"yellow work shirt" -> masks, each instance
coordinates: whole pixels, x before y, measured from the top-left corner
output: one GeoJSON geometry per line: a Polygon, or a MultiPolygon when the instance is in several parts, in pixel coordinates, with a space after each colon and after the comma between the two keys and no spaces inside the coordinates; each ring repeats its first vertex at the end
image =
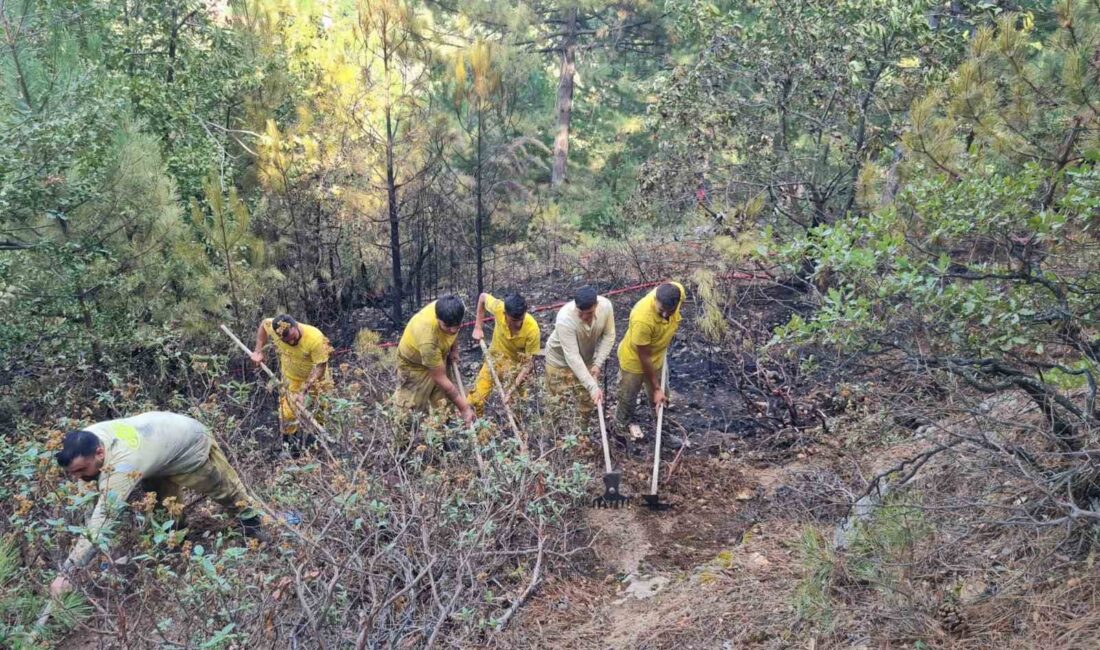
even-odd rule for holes
{"type": "Polygon", "coordinates": [[[264,319],[263,326],[276,348],[279,357],[281,373],[286,380],[292,382],[306,382],[314,366],[328,361],[332,349],[328,340],[320,330],[315,327],[298,322],[302,335],[296,345],[287,344],[273,330],[273,319],[264,319]]]}
{"type": "Polygon", "coordinates": [[[495,319],[495,323],[490,350],[496,358],[503,357],[510,361],[519,363],[525,357],[532,357],[538,353],[540,345],[540,329],[534,317],[529,313],[525,314],[523,322],[517,333],[513,336],[506,320],[505,306],[504,301],[496,298],[490,294],[486,294],[485,307],[495,319]]]}
{"type": "Polygon", "coordinates": [[[437,303],[433,301],[418,312],[408,321],[398,345],[398,356],[400,361],[413,366],[419,366],[430,369],[440,366],[444,363],[444,357],[449,353],[458,334],[448,334],[439,326],[435,308],[437,303]]]}
{"type": "Polygon", "coordinates": [[[681,298],[680,303],[667,321],[660,317],[657,305],[656,288],[635,304],[630,313],[627,331],[618,348],[618,357],[621,370],[635,374],[642,374],[643,370],[637,351],[637,346],[648,346],[654,368],[660,370],[663,366],[666,352],[679,326],[681,319],[681,308],[687,295],[681,283],[671,282],[679,289],[681,298]]]}

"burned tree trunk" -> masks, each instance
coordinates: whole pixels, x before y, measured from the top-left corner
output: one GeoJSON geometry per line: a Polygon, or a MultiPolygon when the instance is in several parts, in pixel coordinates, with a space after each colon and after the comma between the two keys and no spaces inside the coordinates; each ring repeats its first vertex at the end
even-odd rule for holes
{"type": "Polygon", "coordinates": [[[551,185],[557,187],[564,183],[567,177],[567,165],[571,112],[574,90],[575,61],[578,19],[578,9],[572,9],[569,15],[567,27],[561,49],[561,64],[556,104],[557,130],[554,145],[554,159],[552,168],[551,185]]]}

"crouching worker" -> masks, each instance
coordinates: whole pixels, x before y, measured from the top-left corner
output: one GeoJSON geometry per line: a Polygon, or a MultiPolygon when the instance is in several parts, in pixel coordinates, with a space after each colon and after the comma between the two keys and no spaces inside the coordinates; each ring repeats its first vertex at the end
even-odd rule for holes
{"type": "MultiPolygon", "coordinates": [[[[478,300],[476,319],[472,337],[476,342],[484,338],[482,327],[486,310],[493,315],[495,325],[488,352],[505,394],[501,396],[503,403],[508,404],[512,396],[520,390],[533,368],[534,356],[538,354],[540,343],[540,329],[533,316],[528,313],[526,300],[521,295],[514,293],[506,295],[503,301],[487,293],[481,293],[478,300]]],[[[483,364],[477,378],[475,389],[470,395],[469,402],[481,416],[484,412],[484,404],[494,388],[488,359],[483,364]]]]}
{"type": "Polygon", "coordinates": [[[465,422],[470,425],[475,419],[475,414],[465,397],[447,375],[448,366],[458,367],[458,348],[455,343],[465,311],[462,300],[452,294],[428,304],[410,319],[405,328],[397,348],[397,388],[392,399],[398,408],[410,412],[427,413],[445,406],[448,400],[454,405],[465,422]]]}
{"type": "Polygon", "coordinates": [[[89,563],[97,552],[98,537],[140,481],[156,494],[159,502],[171,511],[182,509],[181,489],[187,487],[212,499],[235,516],[244,535],[266,541],[260,513],[248,495],[239,477],[206,427],[190,417],[166,412],[147,412],[133,417],[103,422],[69,432],[64,436],[62,448],[54,457],[71,479],[97,482],[99,494],[95,507],[86,524],[87,532],[75,545],[49,589],[55,597],[72,588],[67,576],[73,571],[89,563]]]}

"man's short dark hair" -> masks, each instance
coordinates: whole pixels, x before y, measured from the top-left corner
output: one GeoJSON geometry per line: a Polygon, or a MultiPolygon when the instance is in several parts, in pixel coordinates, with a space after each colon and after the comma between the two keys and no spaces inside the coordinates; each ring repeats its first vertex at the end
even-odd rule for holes
{"type": "Polygon", "coordinates": [[[95,434],[87,430],[73,430],[66,433],[63,439],[61,450],[55,454],[55,459],[62,468],[68,467],[77,457],[88,457],[94,455],[102,443],[95,434]]]}
{"type": "Polygon", "coordinates": [[[437,301],[435,307],[436,317],[449,327],[455,327],[461,325],[465,312],[465,308],[461,299],[452,294],[441,297],[437,301]]]}
{"type": "Polygon", "coordinates": [[[527,313],[528,307],[526,299],[520,294],[516,293],[508,293],[504,299],[504,310],[507,316],[514,319],[522,318],[527,313]]]}
{"type": "Polygon", "coordinates": [[[574,299],[576,307],[582,310],[586,310],[596,305],[598,296],[596,289],[589,284],[580,288],[576,291],[574,299]]]}
{"type": "Polygon", "coordinates": [[[656,294],[657,300],[664,309],[669,310],[674,310],[680,303],[682,297],[680,289],[676,286],[670,283],[664,283],[657,288],[656,294]]]}
{"type": "Polygon", "coordinates": [[[273,319],[272,328],[276,333],[280,333],[281,326],[285,326],[286,330],[292,328],[298,324],[294,318],[287,314],[280,314],[273,319]]]}

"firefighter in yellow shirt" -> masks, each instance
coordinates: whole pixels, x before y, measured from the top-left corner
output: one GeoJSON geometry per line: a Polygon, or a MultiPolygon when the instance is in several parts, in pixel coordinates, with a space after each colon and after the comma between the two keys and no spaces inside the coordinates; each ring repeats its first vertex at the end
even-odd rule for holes
{"type": "Polygon", "coordinates": [[[616,421],[620,431],[624,431],[633,417],[638,394],[644,385],[655,408],[662,404],[667,404],[667,398],[660,385],[660,372],[664,365],[667,351],[681,321],[680,308],[686,295],[681,283],[671,282],[659,286],[637,302],[631,311],[627,331],[618,348],[618,357],[620,365],[620,377],[616,421]]]}
{"type": "MultiPolygon", "coordinates": [[[[501,398],[506,405],[515,392],[520,389],[533,368],[534,356],[538,353],[540,344],[540,329],[534,318],[527,310],[527,303],[522,295],[515,293],[508,294],[501,300],[488,293],[481,293],[478,300],[477,313],[472,338],[476,341],[482,340],[484,336],[482,327],[486,310],[493,316],[495,324],[489,353],[505,393],[501,398]]],[[[493,379],[486,361],[478,374],[475,388],[468,399],[479,415],[484,413],[484,405],[493,387],[493,379]]]]}
{"type": "Polygon", "coordinates": [[[264,348],[269,339],[273,342],[277,351],[283,384],[280,396],[280,428],[293,448],[306,441],[296,436],[299,430],[299,421],[291,402],[310,411],[319,422],[323,422],[325,407],[323,396],[333,388],[331,374],[328,363],[332,349],[329,341],[318,328],[297,321],[289,315],[283,314],[271,319],[264,319],[257,329],[255,346],[252,353],[252,360],[257,364],[264,362],[264,348]]]}
{"type": "Polygon", "coordinates": [[[475,412],[447,374],[448,365],[458,366],[458,348],[455,343],[466,310],[461,299],[453,295],[447,295],[427,305],[411,318],[405,328],[397,348],[397,371],[398,385],[392,400],[399,408],[424,413],[442,407],[447,399],[453,403],[467,424],[473,423],[475,412]]]}

